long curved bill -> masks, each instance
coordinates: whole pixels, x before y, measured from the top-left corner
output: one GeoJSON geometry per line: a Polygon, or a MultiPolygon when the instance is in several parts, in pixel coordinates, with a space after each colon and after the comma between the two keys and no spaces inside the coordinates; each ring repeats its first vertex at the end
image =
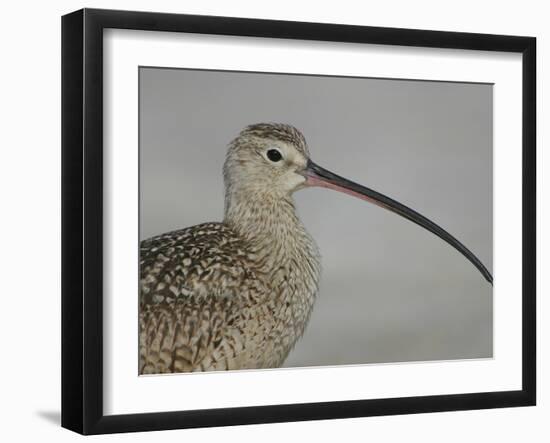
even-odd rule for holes
{"type": "Polygon", "coordinates": [[[479,259],[457,239],[442,228],[424,216],[402,204],[380,193],[339,176],[319,166],[309,159],[307,165],[303,173],[306,178],[306,186],[316,186],[328,188],[348,194],[370,202],[398,214],[403,217],[421,226],[439,237],[455,248],[475,266],[489,283],[493,284],[493,278],[491,274],[479,259]]]}

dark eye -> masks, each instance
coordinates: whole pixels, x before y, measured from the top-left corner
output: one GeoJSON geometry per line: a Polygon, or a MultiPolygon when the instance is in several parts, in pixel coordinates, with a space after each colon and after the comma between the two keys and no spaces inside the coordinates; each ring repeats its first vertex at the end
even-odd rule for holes
{"type": "Polygon", "coordinates": [[[275,149],[271,149],[267,151],[267,156],[269,160],[273,162],[277,162],[281,160],[282,159],[282,155],[281,154],[278,150],[275,149]]]}

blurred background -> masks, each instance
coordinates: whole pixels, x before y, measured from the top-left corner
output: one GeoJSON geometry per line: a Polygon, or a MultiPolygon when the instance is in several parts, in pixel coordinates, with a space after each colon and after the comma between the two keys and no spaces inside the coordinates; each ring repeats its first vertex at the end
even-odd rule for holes
{"type": "MultiPolygon", "coordinates": [[[[151,68],[140,68],[140,238],[208,221],[223,220],[223,193],[222,166],[227,145],[245,125],[258,122],[290,123],[300,129],[307,138],[313,160],[322,166],[391,197],[427,216],[459,239],[492,271],[492,85],[424,81],[329,77],[151,68]]],[[[286,367],[480,358],[492,357],[493,317],[492,289],[473,265],[445,242],[401,217],[357,199],[324,189],[307,189],[294,194],[299,215],[321,249],[323,270],[319,295],[307,330],[285,363],[286,367]]]]}

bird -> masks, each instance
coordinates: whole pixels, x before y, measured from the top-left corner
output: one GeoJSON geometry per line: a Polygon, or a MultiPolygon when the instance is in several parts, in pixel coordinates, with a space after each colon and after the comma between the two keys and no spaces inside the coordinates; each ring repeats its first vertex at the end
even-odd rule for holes
{"type": "Polygon", "coordinates": [[[445,230],[419,213],[389,197],[330,172],[311,160],[308,144],[302,132],[292,125],[280,123],[256,123],[246,127],[229,143],[223,167],[225,195],[223,221],[204,223],[165,233],[143,240],[140,244],[139,345],[139,374],[150,374],[276,368],[281,366],[306,329],[318,294],[321,274],[321,255],[318,247],[297,214],[293,194],[302,189],[315,186],[340,191],[387,209],[417,224],[443,239],[467,258],[491,285],[493,278],[482,262],[459,241],[445,230]]]}

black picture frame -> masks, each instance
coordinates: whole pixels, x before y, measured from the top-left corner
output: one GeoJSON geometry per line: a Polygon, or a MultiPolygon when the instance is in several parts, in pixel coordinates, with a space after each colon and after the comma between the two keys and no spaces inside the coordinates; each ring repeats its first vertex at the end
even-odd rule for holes
{"type": "Polygon", "coordinates": [[[536,82],[536,38],[526,37],[402,29],[158,13],[83,9],[64,16],[62,20],[62,426],[83,434],[94,434],[339,418],[536,405],[536,400],[536,82]],[[103,408],[102,268],[103,264],[103,147],[103,30],[108,28],[293,39],[388,45],[512,52],[522,54],[523,77],[522,118],[523,181],[522,286],[522,390],[510,391],[314,403],[118,415],[104,415],[103,408]]]}

